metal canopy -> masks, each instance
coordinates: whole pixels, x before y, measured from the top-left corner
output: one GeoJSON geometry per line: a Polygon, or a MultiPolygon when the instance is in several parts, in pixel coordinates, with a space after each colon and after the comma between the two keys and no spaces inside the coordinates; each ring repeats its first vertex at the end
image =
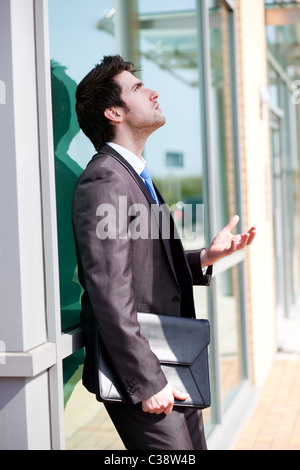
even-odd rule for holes
{"type": "MultiPolygon", "coordinates": [[[[138,22],[141,44],[140,55],[150,60],[162,69],[166,70],[182,82],[193,87],[198,86],[198,54],[197,50],[198,46],[196,11],[189,11],[158,13],[139,15],[138,22]]],[[[97,23],[98,30],[103,30],[110,34],[114,35],[114,17],[116,13],[115,8],[97,23]]],[[[216,12],[210,13],[210,23],[212,28],[221,28],[221,24],[220,15],[216,12]]]]}
{"type": "MultiPolygon", "coordinates": [[[[199,83],[198,74],[198,44],[197,17],[195,9],[190,11],[170,12],[162,12],[139,15],[135,27],[139,30],[140,40],[140,55],[154,63],[182,82],[192,87],[197,87],[199,83]]],[[[265,19],[267,31],[268,48],[284,69],[289,70],[293,76],[298,75],[298,68],[300,68],[300,1],[280,0],[275,1],[265,0],[265,19]]],[[[222,52],[220,48],[222,43],[222,30],[220,9],[210,9],[209,16],[212,72],[212,80],[215,87],[222,86],[222,52]]],[[[97,28],[111,35],[115,35],[115,22],[118,11],[114,8],[97,23],[97,28]]]]}

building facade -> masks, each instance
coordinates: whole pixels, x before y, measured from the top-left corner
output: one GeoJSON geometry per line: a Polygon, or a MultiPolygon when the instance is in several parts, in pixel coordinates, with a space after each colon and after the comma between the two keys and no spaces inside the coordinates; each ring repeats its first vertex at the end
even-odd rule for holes
{"type": "Polygon", "coordinates": [[[168,123],[150,137],[144,152],[154,179],[172,208],[186,248],[200,247],[208,243],[236,212],[240,217],[238,231],[257,225],[257,235],[252,247],[215,264],[212,283],[209,288],[195,287],[197,317],[210,319],[211,326],[210,365],[212,405],[204,414],[209,448],[229,448],[263,385],[281,342],[281,326],[298,311],[300,288],[300,177],[299,173],[300,147],[299,107],[300,99],[300,7],[299,2],[250,0],[84,0],[0,0],[0,58],[0,108],[1,158],[0,213],[2,222],[0,232],[0,430],[0,449],[72,449],[70,436],[81,431],[74,415],[76,405],[86,420],[96,417],[101,405],[94,400],[93,409],[85,412],[85,405],[92,398],[82,387],[80,379],[84,354],[79,323],[81,290],[78,280],[71,220],[71,198],[77,178],[96,151],[79,129],[74,108],[76,85],[104,56],[117,53],[141,67],[140,76],[146,85],[160,92],[160,104],[168,123]]]}

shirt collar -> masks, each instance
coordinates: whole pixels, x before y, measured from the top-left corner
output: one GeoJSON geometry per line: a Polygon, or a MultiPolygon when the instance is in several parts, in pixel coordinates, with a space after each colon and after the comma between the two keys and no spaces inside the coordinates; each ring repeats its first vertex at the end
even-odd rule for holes
{"type": "Polygon", "coordinates": [[[142,157],[139,157],[132,152],[125,148],[113,142],[109,142],[106,144],[110,146],[114,149],[128,162],[139,175],[141,174],[145,167],[146,163],[145,159],[141,156],[142,157]]]}

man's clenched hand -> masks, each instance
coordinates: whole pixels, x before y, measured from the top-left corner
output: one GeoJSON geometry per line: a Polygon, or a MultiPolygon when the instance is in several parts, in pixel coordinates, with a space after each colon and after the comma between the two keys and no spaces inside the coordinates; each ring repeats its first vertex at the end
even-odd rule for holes
{"type": "Polygon", "coordinates": [[[142,411],[146,412],[158,414],[165,413],[166,415],[170,414],[173,408],[174,402],[174,398],[181,400],[186,400],[189,396],[189,394],[182,393],[175,389],[169,384],[167,384],[166,387],[156,394],[151,397],[147,399],[142,401],[142,411]]]}

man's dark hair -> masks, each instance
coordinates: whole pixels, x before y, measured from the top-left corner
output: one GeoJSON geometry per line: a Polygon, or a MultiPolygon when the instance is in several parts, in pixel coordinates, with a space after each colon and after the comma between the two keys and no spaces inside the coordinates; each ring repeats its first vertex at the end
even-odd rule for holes
{"type": "Polygon", "coordinates": [[[109,119],[107,119],[103,112],[108,108],[115,106],[119,106],[127,110],[127,106],[121,97],[122,90],[120,85],[113,79],[125,70],[133,74],[137,72],[132,63],[124,61],[118,54],[114,56],[104,56],[102,62],[94,67],[78,85],[76,93],[76,109],[79,125],[82,130],[91,141],[98,152],[104,143],[110,141],[114,138],[115,132],[114,126],[109,119]]]}

